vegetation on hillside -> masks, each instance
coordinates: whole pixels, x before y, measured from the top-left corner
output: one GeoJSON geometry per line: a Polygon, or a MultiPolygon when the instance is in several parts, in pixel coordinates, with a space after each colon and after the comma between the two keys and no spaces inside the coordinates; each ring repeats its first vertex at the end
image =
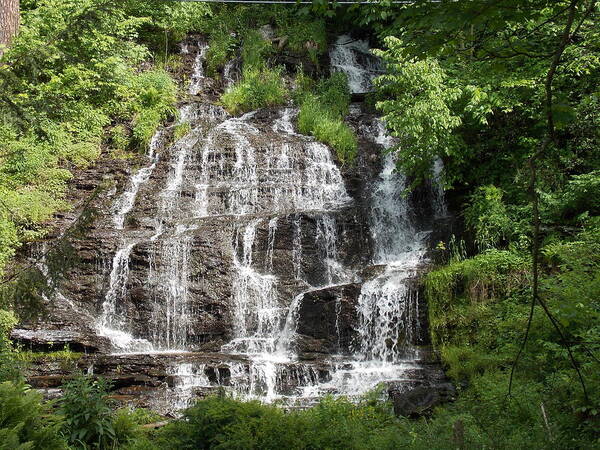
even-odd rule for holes
{"type": "MultiPolygon", "coordinates": [[[[326,76],[319,64],[327,46],[327,27],[358,28],[374,37],[389,72],[377,80],[376,105],[398,140],[397,165],[417,184],[430,177],[433,161],[444,161],[444,180],[452,207],[464,222],[465,233],[437,245],[441,263],[424,278],[432,342],[459,391],[458,400],[418,420],[394,417],[388,404],[371,395],[358,405],[329,397],[310,410],[287,413],[275,407],[236,401],[221,395],[198,402],[180,419],[157,431],[143,432],[139,425],[160,419],[144,410],[112,410],[105,382],[82,376],[68,385],[62,402],[46,403],[22,381],[22,366],[39,356],[15,349],[7,335],[17,321],[9,296],[0,307],[0,448],[428,448],[600,448],[600,136],[600,36],[598,4],[593,0],[525,0],[416,3],[412,5],[376,4],[341,7],[316,2],[313,7],[208,6],[196,3],[129,0],[22,0],[22,30],[0,61],[0,275],[11,279],[11,262],[22,245],[42,238],[55,211],[69,209],[65,196],[73,170],[91,164],[101,154],[144,151],[158,124],[172,118],[178,91],[170,70],[174,67],[173,46],[189,32],[202,33],[210,40],[207,73],[219,78],[227,61],[239,57],[242,77],[219,99],[232,114],[292,102],[299,107],[298,129],[335,148],[342,163],[352,163],[358,151],[356,137],[344,121],[351,100],[342,75],[326,76]],[[286,69],[281,60],[280,42],[316,67],[309,77],[305,68],[286,69]]],[[[48,357],[77,359],[68,350],[48,357]]]]}

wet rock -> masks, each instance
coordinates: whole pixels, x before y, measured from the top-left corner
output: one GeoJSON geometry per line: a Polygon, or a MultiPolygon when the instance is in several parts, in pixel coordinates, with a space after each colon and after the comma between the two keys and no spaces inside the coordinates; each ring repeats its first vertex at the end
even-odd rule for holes
{"type": "Polygon", "coordinates": [[[308,292],[304,294],[298,315],[298,349],[300,353],[328,353],[349,352],[356,333],[354,328],[356,324],[356,306],[358,297],[360,293],[360,284],[354,283],[345,285],[329,287],[308,292]]]}
{"type": "Polygon", "coordinates": [[[107,338],[98,336],[92,332],[87,334],[77,331],[63,330],[41,329],[30,330],[26,329],[14,329],[11,333],[11,339],[27,349],[38,351],[45,351],[62,350],[66,346],[71,350],[77,352],[94,352],[105,351],[111,348],[110,342],[107,338]]]}
{"type": "Polygon", "coordinates": [[[393,406],[395,414],[399,416],[410,417],[414,417],[424,415],[432,412],[433,408],[440,405],[454,400],[456,395],[456,391],[453,385],[446,380],[423,380],[421,381],[411,381],[393,382],[388,385],[388,394],[393,406]]]}

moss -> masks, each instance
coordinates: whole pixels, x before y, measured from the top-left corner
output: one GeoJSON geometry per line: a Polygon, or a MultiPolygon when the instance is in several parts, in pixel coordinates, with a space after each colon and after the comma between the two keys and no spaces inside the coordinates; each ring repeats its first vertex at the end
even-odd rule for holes
{"type": "Polygon", "coordinates": [[[174,139],[177,140],[181,139],[184,136],[188,134],[191,130],[191,125],[187,122],[183,123],[180,123],[175,126],[174,131],[174,139]]]}
{"type": "Polygon", "coordinates": [[[75,352],[70,349],[68,345],[65,345],[63,350],[48,352],[26,351],[22,350],[17,353],[19,359],[26,362],[53,361],[76,361],[82,358],[84,354],[80,352],[75,352]]]}

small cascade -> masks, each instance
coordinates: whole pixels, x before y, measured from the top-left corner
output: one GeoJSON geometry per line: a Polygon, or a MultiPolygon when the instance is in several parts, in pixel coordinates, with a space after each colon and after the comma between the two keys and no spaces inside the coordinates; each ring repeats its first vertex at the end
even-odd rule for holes
{"type": "Polygon", "coordinates": [[[236,76],[236,72],[238,61],[235,59],[230,59],[225,65],[223,69],[223,78],[225,90],[229,88],[237,81],[238,76],[236,76]]]}
{"type": "Polygon", "coordinates": [[[204,70],[203,66],[206,54],[208,50],[208,44],[201,42],[198,44],[199,49],[194,62],[193,71],[190,82],[189,91],[189,95],[198,95],[202,90],[205,81],[204,70]]]}
{"type": "Polygon", "coordinates": [[[383,274],[368,282],[363,285],[357,308],[359,320],[358,329],[360,341],[359,352],[363,360],[387,363],[394,363],[405,356],[410,349],[410,343],[413,337],[415,323],[418,317],[418,304],[412,296],[411,288],[407,283],[414,274],[412,266],[399,271],[397,267],[389,269],[383,274]]]}
{"type": "Polygon", "coordinates": [[[253,266],[253,249],[256,227],[263,219],[255,219],[246,226],[241,237],[242,243],[241,258],[237,256],[238,248],[234,253],[234,268],[235,278],[233,282],[233,292],[234,340],[224,346],[222,350],[238,353],[254,354],[273,353],[277,334],[279,332],[283,311],[278,302],[277,279],[273,274],[262,275],[253,266]]]}
{"type": "Polygon", "coordinates": [[[325,265],[326,275],[326,280],[325,285],[332,285],[341,281],[344,275],[343,269],[338,260],[337,243],[337,227],[335,219],[332,215],[324,214],[318,218],[317,222],[316,239],[325,265]]]}
{"type": "Polygon", "coordinates": [[[161,241],[159,253],[162,264],[158,267],[151,263],[149,274],[149,279],[156,288],[152,312],[152,321],[155,325],[152,330],[152,341],[157,348],[170,350],[174,349],[185,350],[187,342],[187,330],[192,319],[189,309],[188,301],[189,291],[189,263],[192,237],[181,230],[177,230],[174,234],[168,238],[161,241]]]}
{"type": "Polygon", "coordinates": [[[132,209],[134,205],[140,187],[148,181],[158,163],[159,157],[157,150],[162,144],[164,139],[164,130],[161,129],[155,133],[151,140],[148,148],[147,157],[151,160],[151,164],[141,169],[131,178],[130,185],[117,201],[114,206],[113,222],[116,229],[123,229],[126,216],[132,209]]]}
{"type": "Polygon", "coordinates": [[[270,219],[268,223],[267,255],[265,263],[265,270],[271,273],[273,272],[273,258],[275,241],[275,237],[277,230],[278,225],[279,217],[275,217],[270,219]]]}
{"type": "Polygon", "coordinates": [[[448,212],[447,205],[444,198],[444,190],[442,176],[443,168],[443,164],[442,160],[438,158],[434,161],[432,182],[432,186],[434,195],[433,200],[434,213],[436,218],[442,218],[448,216],[448,212]]]}
{"type": "Polygon", "coordinates": [[[195,391],[203,387],[209,388],[211,383],[205,372],[205,365],[187,362],[178,364],[171,368],[171,373],[175,381],[174,388],[170,393],[168,401],[172,407],[172,411],[176,414],[180,411],[191,405],[195,397],[195,391]]]}
{"type": "Polygon", "coordinates": [[[372,81],[375,77],[384,73],[383,66],[380,60],[371,54],[371,50],[368,43],[363,40],[355,39],[348,35],[342,35],[337,38],[329,53],[331,68],[332,72],[342,72],[346,74],[348,78],[348,83],[351,93],[366,93],[372,90],[372,81]]]}

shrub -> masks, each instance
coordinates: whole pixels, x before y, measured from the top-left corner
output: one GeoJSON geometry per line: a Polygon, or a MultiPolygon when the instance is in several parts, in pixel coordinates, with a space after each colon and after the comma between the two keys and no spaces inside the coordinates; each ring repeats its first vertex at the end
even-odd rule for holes
{"type": "Polygon", "coordinates": [[[174,105],[176,101],[176,95],[177,87],[173,80],[167,72],[160,69],[144,72],[133,79],[131,89],[137,93],[137,99],[133,107],[136,112],[133,122],[133,138],[135,143],[141,148],[145,148],[149,143],[156,130],[162,121],[166,119],[175,112],[174,105]]]}
{"type": "Polygon", "coordinates": [[[206,66],[207,74],[211,76],[215,76],[218,68],[224,66],[238,44],[238,41],[236,37],[226,29],[219,27],[211,33],[210,45],[206,54],[206,66]]]}
{"type": "Polygon", "coordinates": [[[213,396],[195,403],[196,405],[186,410],[183,419],[171,423],[162,430],[158,442],[159,446],[170,449],[244,448],[251,449],[261,449],[298,448],[300,442],[296,433],[292,426],[293,415],[286,415],[284,411],[274,406],[264,405],[256,401],[242,402],[226,397],[213,396]]]}
{"type": "Polygon", "coordinates": [[[114,432],[114,442],[113,446],[117,448],[121,448],[127,445],[133,444],[134,442],[142,437],[142,431],[139,426],[141,423],[138,419],[144,416],[140,413],[136,413],[136,410],[132,410],[128,408],[123,408],[115,411],[112,425],[114,432]]]}
{"type": "Polygon", "coordinates": [[[292,50],[298,53],[307,52],[309,57],[313,63],[318,64],[318,56],[327,50],[327,31],[324,19],[317,19],[309,21],[297,20],[286,21],[281,27],[281,33],[289,37],[289,45],[292,50]],[[307,46],[307,43],[312,43],[313,45],[307,46]]]}
{"type": "Polygon", "coordinates": [[[129,138],[128,133],[124,125],[120,124],[115,126],[110,130],[109,134],[110,140],[110,144],[113,149],[123,151],[127,149],[130,142],[129,138]]]}
{"type": "Polygon", "coordinates": [[[512,223],[502,199],[503,194],[501,190],[491,185],[479,187],[471,197],[469,205],[465,210],[464,216],[467,226],[475,232],[475,241],[481,251],[495,247],[502,242],[505,242],[513,230],[512,223]]]}
{"type": "Polygon", "coordinates": [[[231,114],[239,114],[260,108],[279,105],[285,102],[287,94],[282,77],[282,73],[281,69],[269,69],[265,68],[259,69],[252,68],[244,71],[242,79],[223,94],[220,100],[231,114]]]}
{"type": "Polygon", "coordinates": [[[425,279],[425,289],[428,302],[429,319],[433,342],[439,345],[458,344],[462,345],[470,341],[472,331],[478,330],[477,325],[480,320],[488,320],[493,309],[491,305],[497,301],[515,294],[528,287],[530,261],[526,255],[508,251],[490,250],[472,258],[453,262],[429,273],[425,279]]]}
{"type": "Polygon", "coordinates": [[[270,41],[265,40],[259,32],[255,30],[252,30],[247,32],[244,38],[241,54],[245,70],[248,69],[260,69],[267,66],[267,57],[273,53],[274,49],[270,41]]]}
{"type": "Polygon", "coordinates": [[[115,430],[113,414],[107,402],[109,384],[102,378],[95,380],[89,376],[79,376],[64,385],[64,394],[60,403],[60,410],[65,418],[64,429],[70,443],[77,445],[85,445],[100,449],[109,448],[117,441],[117,435],[115,430]]]}
{"type": "Polygon", "coordinates": [[[310,87],[302,73],[299,77],[298,90],[295,97],[301,106],[298,118],[298,128],[301,133],[312,135],[322,142],[331,146],[336,152],[340,160],[344,163],[353,163],[357,152],[357,139],[352,129],[342,120],[348,112],[350,97],[345,74],[336,73],[328,79],[322,80],[315,86],[314,93],[307,92],[310,87]]]}
{"type": "Polygon", "coordinates": [[[560,220],[562,218],[571,218],[583,215],[600,215],[600,170],[596,170],[588,173],[574,176],[569,180],[564,190],[560,193],[554,195],[551,201],[551,209],[554,216],[560,220]]]}
{"type": "Polygon", "coordinates": [[[358,405],[343,398],[324,397],[315,407],[306,410],[286,412],[277,406],[265,405],[255,401],[243,402],[224,396],[214,396],[199,401],[192,407],[185,411],[183,418],[168,425],[160,431],[156,443],[160,448],[179,449],[232,448],[257,449],[295,449],[346,448],[363,449],[395,448],[398,441],[398,419],[394,416],[390,404],[381,401],[381,390],[365,397],[358,405]]]}
{"type": "Polygon", "coordinates": [[[22,383],[4,382],[0,384],[0,449],[4,450],[23,449],[33,449],[44,450],[67,449],[66,443],[60,434],[60,418],[52,414],[48,404],[41,403],[41,395],[22,383]]]}

